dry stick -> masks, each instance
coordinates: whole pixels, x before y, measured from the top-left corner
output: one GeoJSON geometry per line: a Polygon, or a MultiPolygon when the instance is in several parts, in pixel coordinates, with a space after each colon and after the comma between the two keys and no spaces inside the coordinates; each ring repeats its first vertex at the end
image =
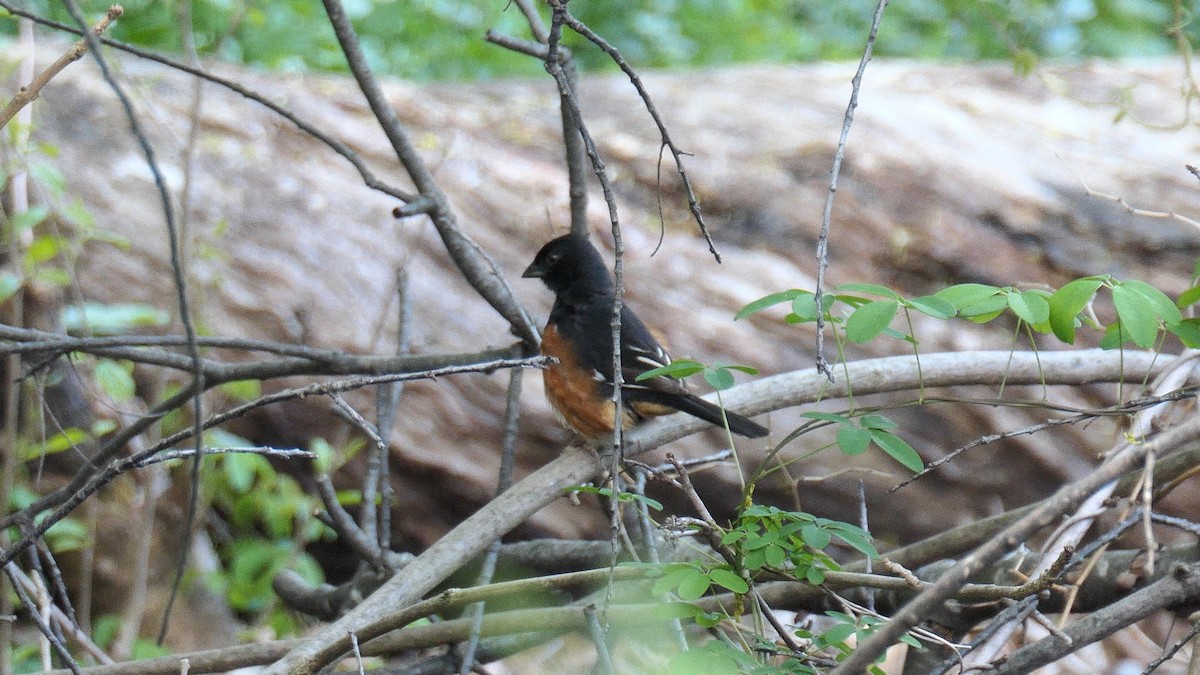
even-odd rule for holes
{"type": "Polygon", "coordinates": [[[1066,627],[1063,632],[1069,641],[1053,634],[1015,652],[991,671],[996,675],[1012,675],[1031,672],[1112,634],[1167,606],[1192,603],[1200,598],[1200,564],[1174,563],[1170,573],[1152,584],[1090,614],[1066,627]]]}
{"type": "MultiPolygon", "coordinates": [[[[66,631],[67,636],[77,644],[92,658],[102,664],[113,664],[113,659],[91,640],[78,624],[74,621],[58,606],[52,605],[50,609],[50,615],[60,629],[66,631]]],[[[22,570],[13,563],[8,569],[15,575],[14,581],[24,586],[27,593],[34,587],[34,581],[22,570]]]]}
{"type": "Polygon", "coordinates": [[[864,72],[872,56],[873,48],[884,10],[889,0],[879,0],[862,57],[855,75],[852,79],[852,91],[845,115],[830,174],[830,184],[822,216],[822,224],[817,245],[817,257],[818,267],[814,299],[817,307],[816,346],[816,366],[819,372],[825,373],[829,380],[833,381],[833,374],[824,355],[824,313],[822,309],[825,284],[825,275],[828,265],[828,239],[831,226],[833,205],[849,132],[852,124],[864,72]]]}
{"type": "MultiPolygon", "coordinates": [[[[510,372],[510,380],[507,393],[504,432],[502,443],[502,451],[497,483],[497,495],[501,494],[512,486],[520,416],[520,399],[522,387],[523,370],[515,369],[510,372]]],[[[474,615],[470,638],[463,650],[459,674],[465,675],[474,667],[475,655],[480,639],[480,634],[486,603],[480,602],[473,609],[474,615]]],[[[475,585],[486,585],[491,583],[501,547],[501,540],[498,536],[492,543],[487,552],[475,585]]]]}
{"type": "Polygon", "coordinates": [[[686,191],[689,207],[708,245],[710,251],[719,264],[722,258],[716,248],[703,217],[700,205],[683,164],[682,158],[685,153],[678,148],[672,140],[666,126],[653,103],[638,74],[625,60],[617,49],[572,15],[566,9],[566,2],[562,2],[566,25],[606,53],[626,75],[634,86],[657,127],[660,134],[661,146],[665,146],[671,151],[684,187],[686,191]]]}
{"type": "Polygon", "coordinates": [[[593,671],[611,675],[616,673],[608,645],[606,626],[602,626],[594,605],[587,605],[583,610],[589,635],[597,652],[597,661],[593,671]]]}
{"type": "Polygon", "coordinates": [[[559,458],[527,477],[521,484],[499,496],[434,544],[408,565],[403,573],[393,577],[347,615],[299,643],[283,658],[266,669],[264,674],[310,673],[339,657],[348,648],[347,633],[352,630],[362,639],[373,638],[395,627],[392,621],[398,611],[414,603],[466,561],[482,553],[496,535],[507,532],[521,523],[531,514],[561,494],[563,490],[591,478],[599,467],[596,455],[588,451],[568,450],[559,458]]]}
{"type": "MultiPolygon", "coordinates": [[[[495,263],[486,252],[460,229],[446,196],[410,139],[394,110],[371,71],[356,34],[339,0],[323,0],[323,4],[350,70],[393,149],[422,197],[430,203],[427,212],[455,265],[479,295],[510,323],[515,333],[530,346],[539,344],[537,330],[525,309],[518,303],[507,282],[495,263]]],[[[402,209],[394,212],[398,217],[410,215],[402,209]]]]}
{"type": "MultiPolygon", "coordinates": [[[[201,366],[206,384],[210,386],[243,379],[263,379],[299,375],[330,375],[375,374],[390,372],[413,372],[455,364],[464,365],[471,362],[491,361],[511,353],[511,348],[492,348],[464,354],[439,354],[412,356],[356,355],[337,350],[325,350],[260,341],[231,338],[198,338],[197,343],[202,346],[269,352],[283,354],[283,358],[254,361],[225,362],[202,358],[201,366]]],[[[79,351],[110,358],[130,360],[143,365],[155,365],[187,372],[190,368],[190,358],[173,351],[141,348],[136,345],[181,345],[187,343],[183,336],[169,336],[138,338],[69,338],[61,335],[0,324],[0,340],[19,340],[24,344],[0,344],[0,353],[55,351],[54,359],[66,352],[79,351]]]]}
{"type": "Polygon", "coordinates": [[[376,540],[358,526],[338,501],[336,490],[328,474],[322,473],[315,480],[316,488],[332,524],[340,539],[348,543],[353,551],[376,570],[389,569],[383,553],[376,540]]]}
{"type": "MultiPolygon", "coordinates": [[[[28,85],[22,86],[14,96],[0,112],[0,128],[5,127],[20,110],[38,98],[41,90],[47,83],[72,63],[82,58],[88,49],[87,39],[81,39],[49,66],[30,81],[28,85]]],[[[123,8],[119,5],[113,5],[108,10],[105,16],[96,23],[91,30],[92,35],[98,36],[106,30],[109,25],[123,14],[123,8]]]]}
{"type": "MultiPolygon", "coordinates": [[[[187,337],[187,351],[192,362],[196,380],[202,385],[201,360],[190,310],[186,281],[182,273],[183,265],[180,253],[180,244],[171,197],[154,155],[153,149],[127,96],[113,75],[101,52],[98,36],[87,31],[87,24],[75,0],[64,0],[67,9],[84,34],[83,36],[104,79],[121,104],[132,133],[140,147],[152,176],[160,198],[168,240],[173,281],[180,321],[187,337]]],[[[201,462],[203,454],[203,441],[201,433],[202,403],[202,386],[197,386],[192,397],[196,453],[191,469],[190,497],[183,527],[174,583],[164,612],[158,640],[161,644],[168,628],[169,618],[181,583],[190,549],[189,542],[199,500],[201,462]]]]}
{"type": "MultiPolygon", "coordinates": [[[[334,403],[333,411],[344,419],[366,436],[375,448],[367,453],[366,469],[362,483],[361,494],[361,523],[354,526],[371,544],[371,549],[375,551],[377,558],[382,556],[378,542],[376,498],[382,461],[386,461],[386,444],[375,427],[337,393],[332,396],[334,403]]],[[[394,383],[376,386],[377,397],[394,383]]],[[[329,479],[328,475],[324,475],[325,480],[329,479]]]]}
{"type": "MultiPolygon", "coordinates": [[[[7,358],[8,381],[6,389],[8,406],[4,434],[7,448],[13,449],[17,447],[19,411],[22,393],[21,383],[15,378],[21,367],[21,359],[7,358]]],[[[18,65],[18,77],[21,82],[33,80],[37,50],[32,21],[21,20],[18,27],[20,44],[24,53],[18,65]]],[[[6,226],[10,272],[21,289],[25,286],[22,251],[26,237],[19,236],[11,219],[6,218],[6,226]]],[[[29,210],[29,175],[27,170],[20,169],[14,172],[9,181],[7,193],[10,203],[9,215],[29,210]]],[[[7,515],[19,460],[15,451],[5,452],[0,463],[0,512],[7,515]]],[[[13,675],[13,622],[4,620],[0,625],[0,675],[13,675]]],[[[26,107],[17,114],[21,126],[13,135],[15,151],[20,152],[28,148],[30,130],[32,126],[32,108],[26,107]]],[[[11,617],[14,607],[14,597],[7,587],[10,583],[7,576],[0,576],[0,616],[11,617]]],[[[25,322],[25,304],[21,293],[17,293],[10,304],[11,321],[19,325],[25,322]]],[[[7,530],[0,533],[0,545],[8,546],[9,535],[7,530]]],[[[43,406],[37,405],[39,413],[43,406]]]]}
{"type": "MultiPolygon", "coordinates": [[[[739,385],[722,393],[727,409],[750,415],[847,395],[850,381],[857,395],[956,385],[1089,384],[1127,379],[1138,380],[1164,367],[1148,352],[1119,353],[1097,349],[1039,354],[1006,351],[928,354],[922,358],[922,380],[910,355],[866,360],[846,364],[847,382],[830,384],[823,374],[806,371],[783,374],[739,385]]],[[[270,668],[267,673],[307,673],[341,653],[349,644],[343,640],[347,630],[354,629],[362,639],[365,626],[378,622],[380,632],[389,628],[387,621],[396,610],[412,604],[473,556],[483,551],[495,536],[506,532],[561,495],[561,490],[591,478],[601,466],[595,454],[577,449],[567,451],[487,505],[435,543],[406,568],[339,621],[296,644],[287,657],[270,668]]],[[[626,451],[631,457],[707,428],[704,422],[683,414],[662,417],[633,429],[626,436],[626,451]]]]}
{"type": "MultiPolygon", "coordinates": [[[[202,428],[210,428],[259,407],[282,401],[338,392],[399,380],[429,379],[446,375],[473,372],[491,372],[499,368],[534,367],[544,362],[544,357],[526,359],[508,359],[466,367],[452,367],[414,374],[404,374],[359,378],[324,384],[315,384],[283,391],[260,398],[201,421],[202,428]]],[[[112,461],[102,472],[95,472],[52,512],[39,519],[37,524],[17,542],[5,549],[0,559],[0,565],[8,562],[52,526],[68,514],[83,501],[120,474],[145,462],[148,458],[181,441],[190,438],[194,431],[185,429],[161,441],[142,453],[112,461]]],[[[29,520],[40,511],[28,508],[20,512],[29,514],[29,520]]]]}
{"type": "MultiPolygon", "coordinates": [[[[481,600],[508,597],[535,591],[575,590],[601,583],[610,575],[606,567],[582,571],[494,584],[488,587],[450,589],[406,609],[393,621],[406,627],[365,644],[362,653],[370,655],[387,655],[403,650],[427,648],[465,639],[471,628],[471,620],[465,619],[443,622],[440,629],[413,624],[418,618],[449,612],[481,600]]],[[[90,673],[159,673],[166,675],[177,672],[180,659],[189,659],[197,669],[207,672],[224,672],[239,666],[260,665],[280,657],[286,649],[297,644],[297,640],[284,640],[261,645],[243,645],[122,664],[107,668],[86,669],[90,673]]],[[[484,634],[523,633],[541,629],[565,618],[572,622],[558,626],[560,632],[583,627],[581,606],[544,608],[487,615],[484,634]]],[[[826,596],[826,590],[800,583],[768,583],[760,586],[766,600],[795,608],[797,597],[814,602],[826,596]]],[[[831,588],[845,588],[870,584],[875,588],[904,591],[911,590],[904,579],[830,572],[825,585],[831,588]]],[[[1006,598],[1016,598],[1027,591],[1028,584],[1018,587],[968,584],[957,597],[965,601],[993,601],[1006,598]]],[[[716,611],[733,603],[733,594],[724,593],[695,601],[703,611],[716,611]]],[[[621,568],[618,575],[621,581],[642,579],[653,571],[639,568],[621,568]]],[[[613,614],[645,612],[654,605],[614,605],[613,614]]]]}
{"type": "MultiPolygon", "coordinates": [[[[1191,629],[1159,657],[1148,663],[1140,675],[1149,675],[1154,672],[1163,664],[1172,659],[1179,650],[1200,635],[1200,617],[1194,612],[1189,618],[1192,624],[1191,629]]],[[[1200,650],[1193,644],[1190,668],[1187,675],[1196,675],[1195,668],[1200,655],[1200,650]]]]}
{"type": "Polygon", "coordinates": [[[26,610],[33,618],[35,623],[46,639],[73,673],[80,673],[80,667],[54,631],[50,629],[49,618],[41,613],[35,601],[20,582],[18,577],[20,570],[14,563],[10,562],[4,566],[5,572],[26,610]]]}
{"type": "MultiPolygon", "coordinates": [[[[587,185],[587,155],[585,147],[571,111],[570,103],[565,94],[560,93],[560,113],[568,180],[568,189],[570,208],[570,231],[578,236],[586,236],[588,232],[587,213],[588,198],[587,185]]],[[[556,55],[552,57],[549,45],[550,35],[540,18],[527,0],[519,0],[518,4],[525,14],[536,42],[517,39],[489,29],[485,35],[486,40],[500,46],[545,61],[554,57],[563,71],[570,89],[574,91],[577,87],[577,73],[570,50],[560,44],[556,45],[556,55]]]]}
{"type": "Polygon", "coordinates": [[[515,0],[515,3],[524,15],[526,19],[531,31],[538,42],[545,43],[549,40],[549,34],[545,25],[533,4],[528,0],[515,0]]]}
{"type": "MultiPolygon", "coordinates": [[[[359,155],[342,142],[328,135],[268,98],[241,85],[201,69],[119,41],[101,37],[99,41],[103,44],[143,59],[151,61],[221,86],[263,106],[287,120],[303,132],[315,138],[351,163],[361,176],[365,185],[370,188],[406,202],[406,213],[413,216],[430,207],[429,202],[409,192],[389,185],[376,178],[359,155]]],[[[37,15],[4,0],[0,0],[0,6],[13,15],[24,18],[57,30],[78,35],[82,33],[78,28],[37,15]]]]}
{"type": "Polygon", "coordinates": [[[34,560],[43,559],[44,563],[42,570],[43,574],[48,577],[61,604],[61,608],[56,605],[55,610],[61,610],[61,614],[66,618],[67,624],[72,630],[76,630],[80,626],[68,591],[63,579],[61,570],[49,547],[44,541],[39,541],[35,551],[34,560]]]}
{"type": "MultiPolygon", "coordinates": [[[[328,352],[328,359],[289,358],[238,365],[205,361],[204,387],[212,387],[227,382],[248,379],[268,379],[290,375],[340,375],[370,373],[423,374],[417,377],[436,376],[453,372],[471,372],[511,366],[506,359],[513,352],[511,348],[487,350],[471,354],[447,354],[411,357],[358,356],[328,352]]],[[[47,509],[57,507],[70,500],[94,478],[94,466],[108,462],[132,439],[153,425],[164,415],[181,406],[191,397],[196,386],[194,382],[186,385],[183,390],[158,404],[147,414],[136,419],[98,446],[90,458],[92,465],[82,467],[68,484],[38,499],[19,513],[35,514],[47,509]]],[[[129,359],[139,363],[153,362],[137,350],[115,350],[101,349],[91,353],[129,359]]],[[[162,360],[184,369],[186,357],[164,353],[162,360]]],[[[0,520],[0,528],[12,525],[12,516],[0,520]]],[[[383,378],[380,382],[414,378],[383,378]]],[[[531,361],[525,365],[533,366],[535,362],[531,361]]]]}
{"type": "MultiPolygon", "coordinates": [[[[611,316],[612,380],[613,391],[611,397],[614,407],[614,419],[609,470],[612,491],[611,498],[610,533],[612,544],[612,566],[614,570],[619,554],[619,496],[622,491],[620,467],[624,457],[624,425],[622,349],[622,313],[624,293],[623,276],[623,243],[616,202],[604,163],[585,123],[575,91],[558,58],[558,50],[563,27],[568,21],[567,0],[548,0],[553,12],[545,68],[558,84],[561,101],[568,106],[572,120],[580,135],[596,176],[600,184],[609,215],[611,232],[614,244],[613,297],[611,316]]],[[[606,597],[605,608],[610,599],[606,597]]]]}
{"type": "MultiPolygon", "coordinates": [[[[390,479],[390,453],[387,441],[391,434],[400,400],[404,389],[403,381],[378,388],[376,409],[377,431],[383,443],[378,450],[380,503],[378,508],[377,537],[380,547],[384,550],[390,549],[391,527],[392,485],[390,479]]],[[[396,282],[398,321],[396,344],[396,356],[404,356],[409,352],[412,332],[413,316],[408,273],[405,268],[397,271],[396,282]]]]}
{"type": "MultiPolygon", "coordinates": [[[[924,469],[889,488],[889,493],[896,492],[956,458],[962,452],[1001,440],[1023,435],[1029,435],[1058,426],[1076,424],[1100,416],[1123,416],[1163,403],[1195,397],[1200,390],[1200,386],[1186,386],[1160,395],[1145,396],[1104,408],[1087,411],[1082,411],[1068,417],[1052,419],[1020,429],[983,436],[955,449],[934,461],[927,463],[924,469]]],[[[934,399],[931,397],[925,397],[926,403],[934,399]]]]}
{"type": "MultiPolygon", "coordinates": [[[[89,352],[95,349],[133,347],[176,346],[186,345],[186,337],[178,335],[124,335],[77,337],[65,334],[0,324],[0,354],[10,354],[46,351],[61,354],[74,351],[89,352]]],[[[264,352],[284,356],[303,358],[319,362],[334,362],[348,356],[347,352],[274,341],[217,336],[197,336],[199,346],[235,350],[264,352]]]]}
{"type": "Polygon", "coordinates": [[[875,633],[859,644],[858,648],[834,671],[832,675],[848,675],[862,672],[895,641],[957,592],[969,578],[1042,528],[1052,523],[1062,514],[1075,507],[1096,491],[1138,465],[1151,453],[1157,454],[1174,449],[1200,436],[1200,418],[1193,418],[1175,427],[1166,430],[1141,444],[1128,447],[1087,476],[1063,487],[1051,498],[1025,517],[1007,528],[960,561],[928,590],[922,593],[898,612],[875,633]]]}

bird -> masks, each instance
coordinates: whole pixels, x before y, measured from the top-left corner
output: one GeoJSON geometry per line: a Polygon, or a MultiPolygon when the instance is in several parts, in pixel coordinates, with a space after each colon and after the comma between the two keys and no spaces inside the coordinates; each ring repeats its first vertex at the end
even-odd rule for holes
{"type": "MultiPolygon", "coordinates": [[[[556,295],[542,338],[542,354],[557,360],[543,370],[546,397],[565,423],[585,438],[598,440],[610,438],[615,428],[612,326],[615,287],[601,255],[585,236],[572,233],[551,240],[542,247],[521,277],[540,279],[556,295]]],[[[740,415],[725,410],[688,392],[683,380],[665,375],[638,382],[638,375],[670,364],[672,359],[629,305],[621,304],[621,356],[623,425],[626,429],[645,419],[682,411],[723,429],[726,419],[730,432],[750,438],[766,437],[768,429],[740,415]]]]}

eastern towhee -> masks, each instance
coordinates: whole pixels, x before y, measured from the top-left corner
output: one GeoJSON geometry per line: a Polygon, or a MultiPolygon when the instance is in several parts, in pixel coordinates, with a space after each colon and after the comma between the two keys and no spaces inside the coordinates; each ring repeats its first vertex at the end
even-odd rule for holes
{"type": "MultiPolygon", "coordinates": [[[[556,296],[542,339],[542,353],[558,360],[543,371],[546,397],[568,425],[587,438],[603,439],[614,431],[612,334],[611,323],[615,288],[598,250],[584,237],[568,233],[547,243],[524,272],[523,278],[540,278],[556,296]]],[[[724,427],[721,408],[688,392],[683,381],[666,375],[639,382],[638,375],[671,363],[670,357],[627,304],[621,306],[621,345],[623,424],[625,428],[647,418],[682,411],[720,427],[724,427]]],[[[740,415],[724,411],[731,432],[754,439],[768,435],[768,429],[740,415]]]]}

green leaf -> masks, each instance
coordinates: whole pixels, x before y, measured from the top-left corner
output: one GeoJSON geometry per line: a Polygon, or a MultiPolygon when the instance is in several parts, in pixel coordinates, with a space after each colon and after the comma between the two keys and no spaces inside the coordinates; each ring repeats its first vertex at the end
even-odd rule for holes
{"type": "Polygon", "coordinates": [[[1158,289],[1140,280],[1128,280],[1120,285],[1126,287],[1143,296],[1153,309],[1154,313],[1168,326],[1179,323],[1183,318],[1178,307],[1168,296],[1158,289]]]}
{"type": "Polygon", "coordinates": [[[820,585],[825,581],[824,571],[815,565],[808,567],[805,571],[805,577],[808,582],[814,585],[820,585]]]}
{"type": "Polygon", "coordinates": [[[1087,277],[1072,281],[1055,291],[1049,299],[1051,328],[1056,336],[1065,343],[1073,344],[1075,339],[1076,317],[1092,300],[1096,292],[1104,282],[1103,278],[1087,277]]]}
{"type": "Polygon", "coordinates": [[[318,456],[314,463],[314,470],[320,474],[329,473],[334,467],[334,462],[339,459],[336,451],[328,441],[322,437],[318,436],[310,440],[308,449],[318,456]]]}
{"type": "MultiPolygon", "coordinates": [[[[815,299],[815,295],[809,294],[799,296],[792,301],[792,315],[788,315],[796,317],[794,323],[798,323],[811,321],[815,321],[817,317],[817,311],[815,299]]],[[[825,295],[823,298],[823,304],[831,303],[834,299],[832,295],[825,295]]]]}
{"type": "Polygon", "coordinates": [[[957,308],[951,303],[946,300],[935,295],[928,295],[909,300],[907,304],[920,312],[935,318],[942,319],[947,319],[951,318],[956,314],[957,308]]]}
{"type": "Polygon", "coordinates": [[[843,643],[857,633],[857,626],[853,623],[839,623],[825,631],[820,636],[822,641],[830,645],[843,643]]]}
{"type": "Polygon", "coordinates": [[[828,546],[831,540],[831,533],[823,528],[810,523],[801,527],[801,536],[805,543],[814,548],[819,549],[823,549],[828,546]]]}
{"type": "Polygon", "coordinates": [[[61,319],[68,332],[82,332],[89,329],[95,334],[108,335],[124,333],[138,327],[157,326],[167,325],[169,318],[168,313],[150,305],[135,303],[114,304],[86,303],[67,307],[62,310],[61,319]]]}
{"type": "Polygon", "coordinates": [[[70,274],[65,270],[58,267],[50,266],[39,266],[31,271],[29,278],[34,282],[45,285],[60,288],[65,288],[71,285],[72,279],[70,274]]]}
{"type": "Polygon", "coordinates": [[[1158,321],[1154,306],[1139,292],[1125,283],[1112,287],[1112,296],[1123,335],[1140,348],[1147,349],[1153,347],[1158,331],[1158,321]]]}
{"type": "Polygon", "coordinates": [[[113,402],[120,403],[131,399],[135,396],[136,386],[132,375],[133,363],[128,361],[118,362],[107,359],[101,359],[96,362],[93,370],[93,374],[99,387],[113,402]]]}
{"type": "Polygon", "coordinates": [[[1106,350],[1120,348],[1128,339],[1128,335],[1122,336],[1119,323],[1115,322],[1106,328],[1099,344],[1101,348],[1106,350]]]}
{"type": "Polygon", "coordinates": [[[1009,305],[1007,296],[1002,293],[986,297],[975,303],[959,308],[959,315],[966,318],[977,319],[981,323],[988,321],[1003,312],[1009,305]]]}
{"type": "Polygon", "coordinates": [[[5,301],[14,295],[21,288],[22,282],[19,276],[10,272],[0,273],[0,302],[5,301]]]}
{"type": "Polygon", "coordinates": [[[1180,296],[1176,303],[1179,308],[1183,308],[1194,304],[1200,300],[1200,285],[1197,285],[1190,288],[1180,295],[1180,296]]]}
{"type": "Polygon", "coordinates": [[[766,564],[775,567],[780,567],[786,560],[786,552],[781,546],[775,545],[771,545],[763,549],[763,554],[766,564]]]}
{"type": "Polygon", "coordinates": [[[729,569],[723,568],[717,568],[710,571],[709,576],[711,582],[735,593],[744,594],[749,590],[749,586],[745,579],[729,569]]]}
{"type": "Polygon", "coordinates": [[[894,299],[870,302],[857,309],[848,319],[846,323],[846,332],[847,338],[856,343],[864,343],[873,339],[886,329],[898,311],[899,302],[894,299]]]}
{"type": "Polygon", "coordinates": [[[1041,295],[1031,291],[1024,291],[1020,292],[1011,292],[1007,294],[1008,305],[1019,318],[1030,324],[1037,324],[1047,321],[1050,315],[1049,304],[1041,295]]]}
{"type": "Polygon", "coordinates": [[[666,602],[654,606],[651,610],[651,616],[658,619],[669,619],[692,618],[702,610],[695,605],[682,602],[666,602]]]}
{"type": "Polygon", "coordinates": [[[17,234],[21,234],[30,230],[45,221],[49,214],[48,208],[41,206],[33,206],[28,209],[14,215],[12,219],[12,227],[17,234]]]}
{"type": "Polygon", "coordinates": [[[647,371],[637,376],[636,381],[641,381],[660,376],[667,376],[679,378],[687,377],[705,371],[705,366],[697,361],[684,359],[681,359],[664,366],[647,371]]]}
{"type": "Polygon", "coordinates": [[[247,402],[261,397],[261,380],[239,380],[225,383],[217,387],[234,401],[241,402],[247,402]]]}
{"type": "Polygon", "coordinates": [[[851,425],[844,425],[839,428],[837,435],[837,443],[842,452],[851,456],[862,454],[870,444],[872,439],[870,431],[851,425]]]}
{"type": "Polygon", "coordinates": [[[914,473],[921,471],[924,467],[921,457],[908,443],[899,437],[889,432],[880,430],[871,430],[873,440],[891,457],[914,473]]]}
{"type": "Polygon", "coordinates": [[[698,599],[704,595],[708,590],[711,584],[710,577],[697,569],[689,568],[677,587],[676,593],[682,600],[689,601],[698,599]]]}
{"type": "Polygon", "coordinates": [[[838,538],[865,556],[871,558],[876,558],[880,555],[871,542],[869,537],[863,533],[858,533],[842,530],[836,530],[834,533],[838,538]]]}
{"type": "Polygon", "coordinates": [[[899,299],[901,296],[891,289],[882,285],[863,283],[848,283],[839,285],[832,289],[834,293],[863,293],[880,296],[892,299],[899,299]]]}
{"type": "Polygon", "coordinates": [[[884,415],[876,414],[865,414],[860,421],[862,426],[869,429],[889,430],[897,428],[898,425],[892,420],[884,415]]]}
{"type": "Polygon", "coordinates": [[[793,289],[771,294],[750,303],[740,310],[735,316],[735,320],[740,320],[750,315],[758,312],[775,305],[794,300],[799,297],[806,295],[812,298],[813,292],[797,289],[793,289]]]}
{"type": "Polygon", "coordinates": [[[60,237],[45,235],[36,238],[31,242],[25,253],[25,260],[29,265],[34,266],[51,260],[57,256],[61,249],[63,241],[60,237]]]}
{"type": "Polygon", "coordinates": [[[677,588],[683,580],[689,577],[697,571],[690,566],[685,564],[668,566],[666,574],[656,581],[651,589],[651,593],[656,596],[664,594],[677,588]]]}
{"type": "Polygon", "coordinates": [[[1000,293],[1001,289],[995,286],[973,283],[966,283],[952,286],[936,292],[933,296],[949,304],[957,310],[963,309],[979,303],[1000,293]]]}
{"type": "Polygon", "coordinates": [[[26,460],[31,460],[42,456],[54,454],[76,448],[80,444],[89,439],[86,431],[75,427],[71,427],[51,436],[43,443],[27,446],[22,444],[21,456],[26,460]]]}
{"type": "Polygon", "coordinates": [[[728,369],[722,368],[716,368],[714,369],[705,369],[703,377],[710,386],[719,391],[727,389],[733,386],[735,382],[734,377],[728,369]]]}
{"type": "Polygon", "coordinates": [[[1179,324],[1166,326],[1168,330],[1179,338],[1184,345],[1190,348],[1200,348],[1200,319],[1194,318],[1183,319],[1179,324]]]}

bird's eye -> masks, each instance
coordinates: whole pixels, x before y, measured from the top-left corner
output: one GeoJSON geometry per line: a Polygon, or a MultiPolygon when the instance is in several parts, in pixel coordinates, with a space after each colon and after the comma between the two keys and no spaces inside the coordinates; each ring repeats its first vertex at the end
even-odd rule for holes
{"type": "Polygon", "coordinates": [[[558,253],[552,253],[547,256],[546,263],[549,265],[553,265],[557,263],[562,256],[558,253]]]}

